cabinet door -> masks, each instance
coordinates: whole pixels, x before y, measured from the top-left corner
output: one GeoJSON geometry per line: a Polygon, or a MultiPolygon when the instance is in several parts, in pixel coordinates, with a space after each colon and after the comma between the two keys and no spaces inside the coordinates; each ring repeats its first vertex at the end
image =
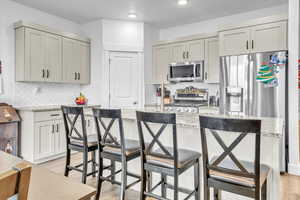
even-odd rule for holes
{"type": "Polygon", "coordinates": [[[25,71],[26,77],[25,79],[29,81],[44,81],[46,76],[46,61],[45,57],[46,41],[46,33],[39,31],[27,28],[26,27],[25,34],[25,71]]]}
{"type": "Polygon", "coordinates": [[[86,43],[80,42],[79,42],[74,46],[76,47],[76,51],[78,51],[78,55],[81,55],[78,57],[78,61],[77,61],[79,66],[77,67],[79,68],[78,73],[78,79],[80,84],[86,84],[90,83],[90,45],[86,43]]]}
{"type": "Polygon", "coordinates": [[[96,134],[95,124],[94,122],[94,118],[92,117],[88,117],[90,116],[86,117],[86,125],[87,135],[91,135],[96,134]]]}
{"type": "Polygon", "coordinates": [[[153,82],[156,83],[161,83],[167,81],[168,69],[170,62],[170,47],[168,46],[158,46],[153,48],[153,82]]]}
{"type": "Polygon", "coordinates": [[[77,83],[79,82],[78,77],[79,66],[78,61],[80,54],[79,56],[79,51],[76,51],[76,44],[74,40],[63,38],[63,81],[69,83],[77,83]]]}
{"type": "Polygon", "coordinates": [[[204,60],[205,52],[205,44],[204,40],[198,40],[194,41],[188,42],[187,47],[186,58],[190,61],[199,61],[204,60]]]}
{"type": "Polygon", "coordinates": [[[39,122],[35,124],[34,144],[34,159],[41,159],[46,158],[55,154],[54,139],[55,130],[54,123],[53,121],[47,121],[43,122],[39,122]]]}
{"type": "Polygon", "coordinates": [[[46,66],[47,70],[46,75],[46,81],[49,82],[61,82],[62,80],[62,37],[60,36],[55,35],[51,34],[47,34],[46,41],[46,66]]]}
{"type": "Polygon", "coordinates": [[[205,40],[205,81],[209,83],[218,83],[219,81],[220,71],[220,67],[219,48],[219,40],[216,38],[211,38],[213,39],[209,39],[205,40]]]}
{"type": "Polygon", "coordinates": [[[187,54],[186,47],[186,43],[176,43],[171,46],[171,62],[183,62],[187,60],[187,54]]]}
{"type": "Polygon", "coordinates": [[[253,53],[259,52],[278,51],[283,50],[287,50],[287,23],[286,21],[284,22],[280,22],[261,25],[256,26],[251,29],[251,48],[253,53]]]}
{"type": "Polygon", "coordinates": [[[55,132],[54,136],[55,154],[60,154],[65,152],[66,150],[66,138],[65,129],[64,125],[63,120],[56,120],[55,123],[55,132]]]}
{"type": "Polygon", "coordinates": [[[243,29],[238,29],[220,32],[219,39],[220,37],[220,54],[221,56],[232,55],[237,55],[246,54],[250,53],[250,31],[247,27],[243,29]]]}

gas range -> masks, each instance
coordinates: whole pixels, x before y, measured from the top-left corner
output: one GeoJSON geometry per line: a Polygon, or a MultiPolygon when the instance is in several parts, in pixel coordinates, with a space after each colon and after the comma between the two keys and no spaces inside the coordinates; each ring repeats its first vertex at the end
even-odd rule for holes
{"type": "Polygon", "coordinates": [[[192,87],[187,87],[183,89],[177,89],[174,98],[174,102],[170,104],[164,105],[164,111],[169,112],[184,112],[195,113],[199,113],[199,108],[204,106],[208,106],[208,90],[206,89],[200,89],[192,87]]]}

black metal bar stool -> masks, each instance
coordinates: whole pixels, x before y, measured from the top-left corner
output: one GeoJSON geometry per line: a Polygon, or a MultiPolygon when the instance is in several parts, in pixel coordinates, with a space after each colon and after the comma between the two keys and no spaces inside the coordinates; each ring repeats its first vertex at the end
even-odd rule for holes
{"type": "Polygon", "coordinates": [[[200,179],[199,172],[199,163],[200,153],[183,149],[178,149],[177,142],[176,114],[155,113],[137,112],[137,118],[139,135],[141,147],[141,163],[142,169],[140,199],[144,200],[148,197],[150,197],[161,200],[168,200],[167,195],[167,188],[174,190],[174,197],[171,199],[178,200],[178,193],[181,192],[187,194],[185,199],[189,199],[190,197],[194,196],[196,200],[200,200],[199,179],[200,179]],[[195,189],[192,191],[178,186],[178,181],[179,175],[186,171],[188,169],[194,166],[194,179],[195,189]],[[169,124],[172,128],[172,133],[173,143],[172,147],[166,147],[159,139],[165,129],[169,124]],[[158,184],[152,187],[148,191],[146,190],[147,174],[153,172],[161,175],[161,179],[158,184]],[[162,124],[161,128],[155,134],[149,126],[153,124],[162,124]],[[149,145],[145,145],[145,139],[146,131],[144,131],[144,126],[152,138],[151,139],[149,145]],[[154,194],[153,191],[161,185],[161,196],[154,194]],[[170,176],[174,178],[174,184],[172,185],[167,182],[167,177],[170,176]],[[157,149],[153,148],[157,145],[157,149]]]}
{"type": "Polygon", "coordinates": [[[99,199],[101,191],[102,182],[105,181],[111,182],[112,184],[116,184],[121,185],[121,192],[120,199],[123,200],[125,199],[126,188],[127,189],[140,182],[140,176],[134,173],[128,172],[127,162],[139,157],[140,155],[140,148],[139,144],[137,140],[133,140],[125,139],[123,124],[121,116],[121,109],[93,109],[93,112],[95,120],[98,138],[99,152],[98,185],[97,190],[96,199],[99,199]],[[118,126],[118,134],[113,135],[111,130],[113,126],[116,121],[118,126]],[[103,163],[103,159],[111,160],[112,165],[104,167],[103,163]],[[122,164],[122,168],[116,171],[115,170],[114,162],[119,162],[122,164]],[[122,178],[121,183],[114,179],[115,175],[121,173],[122,178]],[[133,177],[137,180],[129,184],[127,182],[127,176],[133,177]],[[111,174],[105,178],[103,175],[103,170],[110,170],[111,174]],[[107,126],[104,121],[105,119],[110,121],[107,126]],[[101,135],[101,126],[104,131],[101,135]]]}
{"type": "Polygon", "coordinates": [[[86,183],[87,177],[91,175],[95,177],[97,172],[96,169],[97,164],[95,158],[95,153],[98,148],[97,135],[87,135],[86,127],[86,123],[84,115],[83,107],[74,107],[62,106],[61,108],[63,115],[64,124],[65,128],[67,147],[66,155],[65,176],[69,176],[69,171],[74,170],[82,173],[82,183],[86,183]],[[70,166],[71,156],[71,151],[83,152],[83,163],[75,166],[70,166]],[[88,164],[91,163],[92,167],[92,172],[88,173],[88,164]],[[88,160],[88,153],[91,152],[92,158],[91,160],[88,160]],[[81,129],[79,131],[78,125],[81,129]]]}
{"type": "Polygon", "coordinates": [[[216,118],[205,116],[200,116],[200,124],[202,145],[202,149],[204,177],[204,200],[210,200],[210,188],[214,188],[214,199],[217,200],[221,199],[220,191],[225,191],[252,198],[256,200],[267,200],[267,177],[270,170],[268,166],[260,164],[261,120],[255,120],[234,119],[222,118],[216,118]],[[240,160],[234,155],[233,151],[249,133],[255,135],[255,155],[254,162],[240,160]],[[208,153],[207,137],[208,133],[212,135],[223,149],[223,153],[218,156],[213,156],[209,159],[208,153]],[[236,133],[238,135],[234,141],[228,146],[225,143],[220,135],[230,134],[236,133]]]}

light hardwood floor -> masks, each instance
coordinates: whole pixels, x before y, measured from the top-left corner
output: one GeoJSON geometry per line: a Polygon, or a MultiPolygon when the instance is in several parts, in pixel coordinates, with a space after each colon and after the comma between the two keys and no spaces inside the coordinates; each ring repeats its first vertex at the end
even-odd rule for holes
{"type": "MultiPolygon", "coordinates": [[[[296,176],[288,175],[283,175],[281,178],[281,200],[300,200],[300,177],[296,176]]],[[[103,185],[103,189],[101,195],[101,200],[118,200],[119,191],[118,186],[112,186],[108,183],[104,183],[103,185]]],[[[64,174],[64,170],[65,158],[61,158],[54,161],[51,161],[40,165],[46,168],[59,174],[64,174]]],[[[127,195],[127,200],[137,200],[140,193],[130,190],[126,193],[127,195]]],[[[77,172],[70,172],[70,178],[80,182],[81,180],[81,174],[77,172]]],[[[81,154],[77,154],[72,156],[72,164],[80,163],[81,159],[81,154]]],[[[87,183],[88,184],[94,187],[97,185],[96,178],[89,177],[87,183]]]]}

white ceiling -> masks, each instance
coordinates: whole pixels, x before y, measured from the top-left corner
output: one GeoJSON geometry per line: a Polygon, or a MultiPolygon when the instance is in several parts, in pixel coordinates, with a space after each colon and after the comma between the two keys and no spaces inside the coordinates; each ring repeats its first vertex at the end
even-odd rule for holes
{"type": "Polygon", "coordinates": [[[127,14],[132,10],[137,13],[137,18],[136,20],[150,23],[162,28],[178,25],[225,16],[257,9],[276,6],[282,4],[287,4],[289,0],[190,0],[190,4],[185,7],[179,7],[177,4],[177,0],[12,0],[14,1],[64,18],[80,23],[84,23],[101,18],[118,19],[128,20],[127,14]]]}

